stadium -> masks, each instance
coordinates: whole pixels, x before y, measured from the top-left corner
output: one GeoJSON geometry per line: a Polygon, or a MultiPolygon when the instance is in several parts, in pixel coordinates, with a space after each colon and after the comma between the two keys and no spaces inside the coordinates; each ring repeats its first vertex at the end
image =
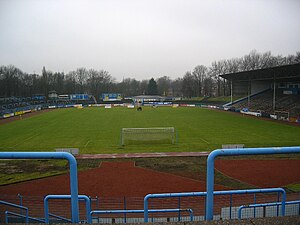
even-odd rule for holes
{"type": "Polygon", "coordinates": [[[99,100],[88,94],[57,95],[51,91],[51,96],[13,97],[1,99],[0,142],[1,173],[0,200],[0,223],[109,223],[174,222],[213,220],[229,220],[289,216],[296,216],[294,221],[299,221],[300,207],[300,163],[299,130],[300,63],[278,67],[221,75],[221,77],[229,81],[231,98],[229,102],[217,104],[206,99],[196,102],[158,96],[139,96],[124,99],[120,93],[103,93],[99,100]],[[137,110],[137,104],[141,104],[142,111],[137,110]],[[233,101],[235,95],[243,97],[233,101]]]}

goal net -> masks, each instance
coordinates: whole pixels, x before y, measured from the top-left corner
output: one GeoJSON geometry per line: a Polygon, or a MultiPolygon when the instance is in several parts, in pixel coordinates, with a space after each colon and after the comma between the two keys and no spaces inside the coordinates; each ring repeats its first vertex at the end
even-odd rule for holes
{"type": "Polygon", "coordinates": [[[121,131],[121,145],[128,145],[133,144],[131,145],[140,144],[175,144],[176,135],[174,127],[158,127],[156,128],[122,128],[121,131]]]}

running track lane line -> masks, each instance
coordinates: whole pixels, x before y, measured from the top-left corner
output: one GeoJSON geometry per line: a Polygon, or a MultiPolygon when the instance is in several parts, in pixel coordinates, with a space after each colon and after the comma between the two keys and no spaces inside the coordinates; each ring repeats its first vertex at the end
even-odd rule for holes
{"type": "Polygon", "coordinates": [[[149,158],[168,157],[187,157],[194,156],[192,157],[199,156],[208,156],[210,152],[168,152],[164,153],[140,153],[120,154],[83,154],[75,155],[76,159],[104,159],[123,158],[149,158]]]}

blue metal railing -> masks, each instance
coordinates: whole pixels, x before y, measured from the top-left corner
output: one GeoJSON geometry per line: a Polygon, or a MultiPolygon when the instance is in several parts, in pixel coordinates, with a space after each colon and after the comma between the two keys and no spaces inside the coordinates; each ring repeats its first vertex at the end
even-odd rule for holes
{"type": "Polygon", "coordinates": [[[17,205],[9,202],[3,201],[0,200],[0,204],[9,206],[23,210],[25,210],[25,213],[26,223],[28,223],[28,208],[23,206],[17,205]]]}
{"type": "Polygon", "coordinates": [[[69,223],[72,223],[72,220],[69,219],[61,216],[50,213],[48,213],[48,218],[47,222],[45,221],[47,220],[43,221],[46,223],[49,223],[50,219],[49,220],[49,216],[54,217],[54,218],[62,220],[69,223]]]}
{"type": "MultiPolygon", "coordinates": [[[[91,214],[113,214],[130,213],[143,213],[146,211],[144,210],[95,210],[90,212],[91,216],[93,215],[91,214]]],[[[190,216],[190,220],[193,221],[193,210],[191,209],[152,209],[147,211],[149,212],[147,213],[164,213],[181,212],[189,212],[190,216]]],[[[92,221],[87,222],[90,223],[92,223],[92,221]]]]}
{"type": "Polygon", "coordinates": [[[77,163],[75,158],[72,154],[65,152],[0,152],[0,159],[64,159],[68,160],[70,167],[70,184],[71,200],[72,218],[72,222],[74,223],[78,223],[79,221],[79,216],[78,195],[78,188],[77,167],[77,163]]]}
{"type": "Polygon", "coordinates": [[[42,223],[46,222],[42,219],[35,218],[27,216],[25,216],[21,214],[16,213],[8,211],[5,211],[5,223],[9,223],[9,215],[11,215],[16,216],[22,218],[26,218],[24,219],[28,221],[28,222],[26,222],[27,224],[29,221],[29,220],[35,221],[38,222],[42,223]]]}
{"type": "MultiPolygon", "coordinates": [[[[153,194],[149,194],[145,196],[144,201],[144,222],[148,222],[148,212],[149,214],[148,203],[149,199],[154,198],[165,198],[186,197],[196,197],[207,196],[207,192],[189,192],[185,193],[173,193],[153,194]]],[[[286,199],[286,193],[284,189],[282,188],[266,188],[264,189],[259,189],[239,190],[214,191],[214,195],[224,195],[241,194],[245,194],[264,193],[274,193],[272,192],[278,193],[282,193],[282,207],[284,207],[286,199]]]]}
{"type": "MultiPolygon", "coordinates": [[[[71,199],[71,195],[47,195],[44,199],[44,205],[45,219],[45,223],[49,223],[49,214],[50,216],[49,209],[49,204],[48,204],[50,199],[71,199]]],[[[85,195],[78,195],[78,199],[80,200],[84,200],[86,203],[86,219],[87,221],[91,221],[90,215],[91,209],[91,201],[89,197],[85,195]]],[[[68,220],[68,219],[62,217],[61,219],[68,220]]]]}
{"type": "MultiPolygon", "coordinates": [[[[300,153],[300,147],[275,147],[273,148],[250,148],[228,149],[220,149],[212,151],[209,155],[207,159],[207,188],[206,211],[206,220],[212,220],[213,218],[214,195],[214,161],[216,157],[221,156],[226,156],[249,155],[260,155],[277,154],[281,154],[300,153]]],[[[282,205],[283,209],[284,212],[284,205],[282,205]]]]}
{"type": "MultiPolygon", "coordinates": [[[[281,202],[274,202],[272,203],[255,204],[253,204],[240,206],[238,209],[238,218],[240,221],[242,214],[242,210],[246,208],[254,208],[254,209],[259,207],[276,206],[281,206],[279,205],[283,206],[283,203],[281,202]]],[[[295,200],[297,201],[291,201],[285,202],[285,205],[298,204],[300,204],[300,200],[295,200]]],[[[284,209],[283,208],[282,206],[282,213],[284,209]]]]}

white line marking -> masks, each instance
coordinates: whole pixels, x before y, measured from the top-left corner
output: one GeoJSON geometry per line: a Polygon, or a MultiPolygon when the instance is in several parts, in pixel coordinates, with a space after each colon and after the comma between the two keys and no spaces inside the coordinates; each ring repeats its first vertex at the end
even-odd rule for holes
{"type": "Polygon", "coordinates": [[[85,149],[87,146],[91,141],[92,140],[88,140],[84,146],[85,149]]]}
{"type": "Polygon", "coordinates": [[[34,135],[33,135],[26,139],[21,142],[17,143],[13,146],[11,148],[15,147],[23,143],[24,143],[29,140],[39,135],[40,134],[36,134],[34,135]]]}
{"type": "Polygon", "coordinates": [[[208,144],[211,144],[209,142],[202,138],[199,138],[199,139],[208,144]]]}

